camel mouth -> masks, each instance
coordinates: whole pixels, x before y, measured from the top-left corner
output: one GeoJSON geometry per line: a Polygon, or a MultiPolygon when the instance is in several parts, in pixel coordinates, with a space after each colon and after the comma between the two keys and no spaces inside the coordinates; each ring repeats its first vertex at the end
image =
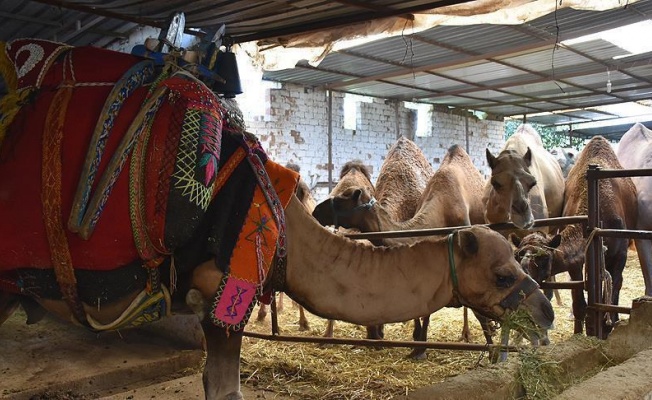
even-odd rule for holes
{"type": "Polygon", "coordinates": [[[535,221],[533,215],[530,213],[521,214],[521,213],[511,213],[510,220],[515,226],[520,229],[529,229],[533,227],[535,221]]]}

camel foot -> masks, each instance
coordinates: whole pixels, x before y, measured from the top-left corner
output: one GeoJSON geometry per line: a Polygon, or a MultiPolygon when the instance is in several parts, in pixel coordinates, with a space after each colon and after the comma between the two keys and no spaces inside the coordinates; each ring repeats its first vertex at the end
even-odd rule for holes
{"type": "Polygon", "coordinates": [[[427,355],[425,349],[413,349],[411,353],[408,356],[409,359],[412,359],[418,361],[425,360],[427,359],[427,355]]]}
{"type": "Polygon", "coordinates": [[[463,331],[459,339],[457,340],[466,343],[470,343],[472,338],[470,332],[468,331],[463,331]]]}
{"type": "Polygon", "coordinates": [[[299,331],[306,331],[310,330],[310,327],[308,321],[299,321],[298,323],[299,327],[299,331]]]}
{"type": "Polygon", "coordinates": [[[259,314],[258,312],[256,320],[257,322],[261,322],[265,320],[267,313],[265,312],[260,312],[259,310],[259,314]]]}

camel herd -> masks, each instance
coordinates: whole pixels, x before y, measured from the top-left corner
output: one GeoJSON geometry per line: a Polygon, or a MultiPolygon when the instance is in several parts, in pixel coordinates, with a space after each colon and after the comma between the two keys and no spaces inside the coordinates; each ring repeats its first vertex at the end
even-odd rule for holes
{"type": "MultiPolygon", "coordinates": [[[[553,280],[556,274],[567,272],[572,280],[583,280],[585,238],[579,225],[570,225],[558,232],[549,232],[545,226],[537,231],[530,230],[535,220],[564,216],[585,215],[587,211],[586,172],[589,164],[597,164],[607,169],[650,168],[652,161],[648,147],[652,145],[652,133],[640,124],[635,124],[622,139],[618,155],[603,137],[595,137],[580,151],[558,148],[549,151],[544,148],[541,138],[532,125],[521,125],[496,157],[487,148],[486,157],[492,172],[487,181],[480,173],[467,153],[458,145],[450,146],[439,168],[434,171],[417,145],[404,137],[400,138],[389,151],[374,187],[365,166],[360,162],[349,162],[342,170],[339,181],[326,200],[316,206],[313,215],[323,226],[332,225],[364,232],[375,232],[449,227],[488,223],[511,222],[520,229],[501,232],[512,239],[517,262],[539,283],[553,280]]],[[[638,210],[648,210],[652,201],[652,180],[644,178],[611,178],[600,182],[600,200],[603,228],[652,230],[652,215],[639,215],[638,210]]],[[[628,245],[628,239],[609,238],[605,240],[605,266],[613,282],[610,304],[617,304],[628,245]]],[[[646,239],[636,242],[646,284],[646,294],[651,295],[652,245],[646,239]]],[[[574,290],[572,294],[575,332],[582,332],[586,306],[583,290],[574,290]]],[[[417,243],[423,237],[376,239],[375,245],[392,246],[417,243]]],[[[414,340],[425,340],[430,315],[415,320],[414,340]]],[[[476,313],[489,344],[493,331],[491,321],[476,313]]],[[[607,317],[603,331],[608,333],[618,314],[607,317]]],[[[422,358],[425,352],[424,348],[412,350],[411,357],[422,358]]],[[[463,340],[469,340],[466,317],[463,340]]]]}

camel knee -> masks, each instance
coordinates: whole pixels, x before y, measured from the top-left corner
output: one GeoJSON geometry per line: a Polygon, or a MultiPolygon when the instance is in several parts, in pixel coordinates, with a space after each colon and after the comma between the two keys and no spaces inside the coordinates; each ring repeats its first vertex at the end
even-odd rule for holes
{"type": "Polygon", "coordinates": [[[203,297],[200,291],[196,289],[190,289],[186,295],[186,303],[191,310],[199,317],[200,321],[204,321],[203,320],[206,314],[206,302],[203,297]]]}

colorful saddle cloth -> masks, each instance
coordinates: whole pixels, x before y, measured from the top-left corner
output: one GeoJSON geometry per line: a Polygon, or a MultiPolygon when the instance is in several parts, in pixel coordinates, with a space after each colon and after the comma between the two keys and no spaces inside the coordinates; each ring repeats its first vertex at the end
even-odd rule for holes
{"type": "Polygon", "coordinates": [[[68,258],[75,270],[110,271],[140,260],[151,268],[198,237],[198,232],[208,232],[201,240],[226,274],[216,302],[225,312],[216,319],[233,328],[246,321],[241,307],[252,308],[278,246],[283,249],[283,211],[298,181],[298,175],[268,160],[255,137],[245,133],[234,108],[217,97],[202,83],[189,74],[156,70],[143,58],[90,47],[72,48],[47,42],[24,40],[6,45],[5,58],[11,61],[20,80],[20,90],[31,90],[30,101],[16,112],[0,148],[0,260],[0,281],[19,280],[18,270],[24,268],[50,270],[54,262],[68,258]],[[228,306],[224,305],[222,292],[235,299],[228,306]],[[35,54],[40,61],[31,66],[35,54]]]}

